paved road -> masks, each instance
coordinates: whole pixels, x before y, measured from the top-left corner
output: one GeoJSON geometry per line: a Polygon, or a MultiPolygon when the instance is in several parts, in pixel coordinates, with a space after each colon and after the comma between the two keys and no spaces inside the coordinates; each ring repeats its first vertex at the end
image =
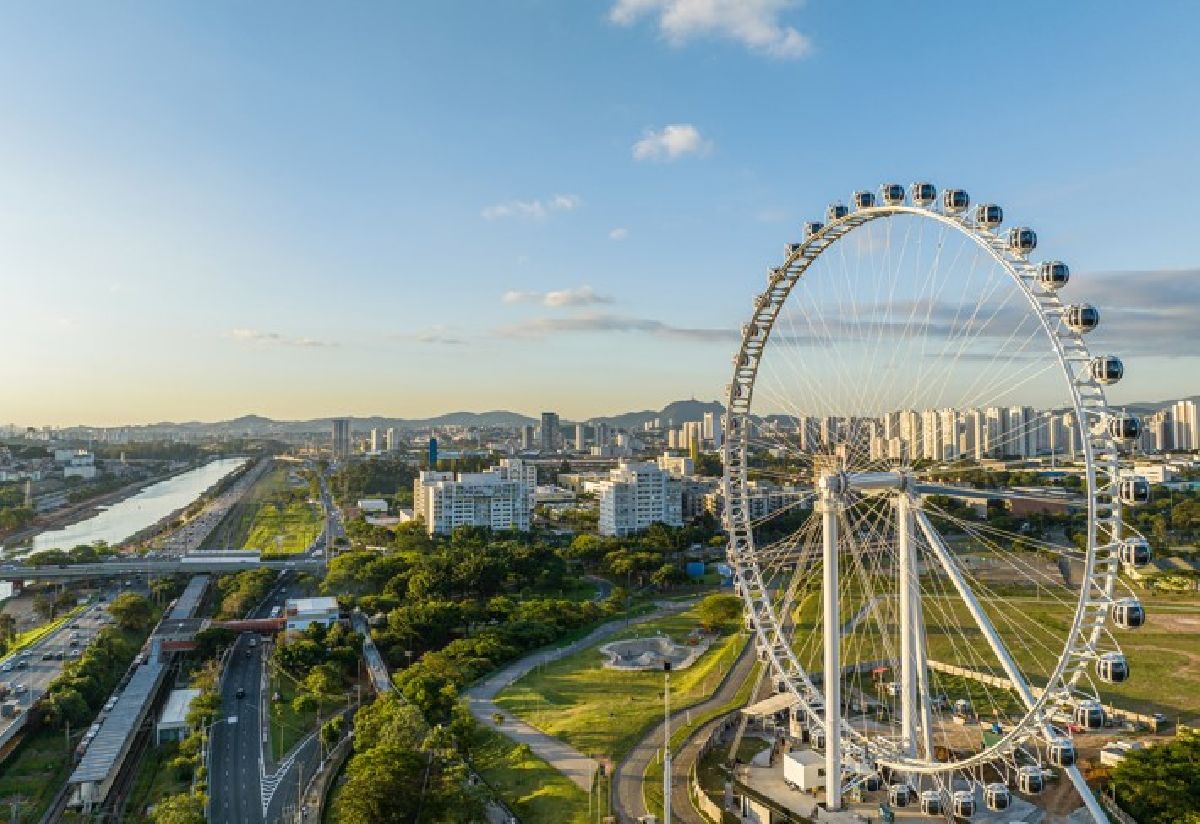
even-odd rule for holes
{"type": "MultiPolygon", "coordinates": [[[[261,640],[253,647],[249,646],[252,635],[244,634],[237,639],[228,661],[222,690],[222,722],[213,727],[210,765],[211,821],[226,824],[272,824],[284,821],[289,808],[294,810],[301,782],[315,770],[319,759],[319,748],[315,736],[310,736],[277,766],[270,753],[265,667],[269,644],[261,640]],[[236,698],[239,687],[245,691],[243,699],[236,698]]],[[[290,585],[284,581],[250,617],[264,617],[291,594],[290,585]]]]}
{"type": "MultiPolygon", "coordinates": [[[[614,784],[615,810],[620,824],[631,824],[647,813],[642,793],[643,778],[646,768],[661,748],[663,736],[663,726],[661,720],[630,752],[615,770],[614,784]]],[[[751,673],[756,659],[753,643],[747,643],[742,652],[714,694],[704,701],[690,707],[671,713],[672,729],[685,722],[688,713],[702,714],[731,700],[751,673]]],[[[680,796],[673,792],[672,800],[673,807],[678,806],[680,796]]],[[[673,770],[673,786],[678,785],[678,770],[673,770]]]]}
{"type": "MultiPolygon", "coordinates": [[[[97,603],[80,613],[71,624],[79,626],[77,631],[67,624],[25,650],[29,654],[14,653],[0,661],[0,682],[10,685],[11,689],[23,688],[21,696],[13,696],[22,712],[38,699],[60,674],[65,664],[70,663],[69,656],[73,650],[83,650],[108,622],[105,603],[97,603]],[[42,656],[46,652],[63,653],[63,660],[44,660],[42,656]],[[70,647],[70,633],[79,632],[77,646],[70,647]]],[[[4,734],[17,718],[0,718],[0,735],[4,734]]]]}
{"type": "Polygon", "coordinates": [[[597,762],[560,740],[544,733],[520,719],[503,712],[494,702],[495,696],[503,689],[539,665],[557,660],[594,644],[626,628],[693,605],[694,601],[681,602],[661,602],[656,610],[631,622],[617,620],[607,623],[569,645],[532,654],[517,661],[467,690],[466,695],[472,715],[480,722],[500,731],[514,741],[528,744],[533,752],[586,791],[590,791],[597,766],[597,762]],[[506,716],[504,722],[497,728],[491,717],[499,711],[506,716]]]}

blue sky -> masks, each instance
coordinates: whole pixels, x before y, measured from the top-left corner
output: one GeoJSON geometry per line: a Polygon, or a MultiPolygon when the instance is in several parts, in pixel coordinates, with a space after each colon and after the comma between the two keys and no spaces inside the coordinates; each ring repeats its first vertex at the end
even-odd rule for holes
{"type": "Polygon", "coordinates": [[[1093,346],[1130,354],[1118,401],[1196,394],[1200,253],[1189,205],[1199,187],[1195,4],[1009,4],[990,9],[950,2],[912,4],[766,0],[517,1],[313,4],[272,2],[8,4],[0,13],[0,154],[0,284],[8,311],[0,328],[0,421],[91,424],[224,417],[251,412],[289,418],[336,414],[419,416],[463,408],[557,409],[569,418],[656,406],[681,397],[717,398],[725,382],[734,331],[798,225],[859,188],[925,179],[1004,204],[1011,221],[1036,226],[1045,255],[1068,260],[1076,274],[1067,295],[1118,309],[1093,346]]]}

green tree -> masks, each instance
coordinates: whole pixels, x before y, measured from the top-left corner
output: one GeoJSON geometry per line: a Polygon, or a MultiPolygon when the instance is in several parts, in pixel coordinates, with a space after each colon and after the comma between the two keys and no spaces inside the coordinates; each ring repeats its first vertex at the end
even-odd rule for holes
{"type": "Polygon", "coordinates": [[[205,820],[203,800],[198,796],[190,793],[184,793],[176,795],[169,796],[155,805],[149,817],[152,824],[204,824],[205,820]]]}
{"type": "Polygon", "coordinates": [[[697,615],[702,626],[707,630],[711,631],[721,626],[735,621],[741,616],[743,607],[741,599],[735,595],[724,593],[718,593],[706,597],[697,607],[697,615]]]}
{"type": "Polygon", "coordinates": [[[110,603],[108,610],[115,620],[118,626],[126,630],[140,631],[148,628],[153,616],[153,610],[150,601],[141,595],[133,593],[122,593],[110,603]]]}

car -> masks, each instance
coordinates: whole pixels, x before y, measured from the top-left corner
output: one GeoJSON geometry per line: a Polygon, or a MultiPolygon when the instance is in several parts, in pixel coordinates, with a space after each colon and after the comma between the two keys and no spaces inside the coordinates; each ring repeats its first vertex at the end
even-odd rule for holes
{"type": "Polygon", "coordinates": [[[16,663],[16,669],[28,669],[28,662],[23,659],[16,663]]]}
{"type": "Polygon", "coordinates": [[[236,692],[236,698],[240,700],[245,698],[246,693],[245,688],[239,687],[236,692]]]}
{"type": "Polygon", "coordinates": [[[49,651],[44,651],[41,657],[43,661],[53,660],[53,652],[49,651]]]}

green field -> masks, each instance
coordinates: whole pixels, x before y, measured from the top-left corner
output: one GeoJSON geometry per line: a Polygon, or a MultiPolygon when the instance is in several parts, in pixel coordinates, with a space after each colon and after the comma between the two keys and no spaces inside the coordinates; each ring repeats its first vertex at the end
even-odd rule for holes
{"type": "MultiPolygon", "coordinates": [[[[1097,683],[1102,698],[1120,708],[1148,714],[1162,712],[1173,720],[1200,722],[1200,606],[1200,600],[1190,596],[1148,596],[1141,594],[1149,616],[1147,625],[1136,630],[1121,630],[1108,625],[1131,667],[1131,679],[1119,684],[1097,683]]],[[[985,610],[1019,666],[1035,685],[1044,683],[1062,649],[1071,622],[1074,605],[1034,596],[1034,590],[1005,589],[1004,597],[985,603],[985,610]]],[[[1003,672],[966,607],[955,595],[924,600],[929,659],[999,675],[1003,672]]],[[[895,657],[898,636],[893,604],[882,608],[875,617],[862,621],[844,643],[843,663],[895,657]]],[[[931,688],[952,698],[967,697],[979,708],[995,706],[1013,713],[1019,707],[1015,694],[934,672],[931,688]]],[[[819,598],[810,598],[793,612],[797,623],[795,649],[805,665],[815,672],[821,669],[819,598]]],[[[848,621],[866,601],[857,587],[849,585],[842,594],[842,621],[848,621]]],[[[869,675],[859,677],[870,688],[869,675]]]]}
{"type": "MultiPolygon", "coordinates": [[[[586,824],[588,820],[589,801],[586,793],[543,760],[523,749],[505,736],[479,724],[471,753],[472,765],[499,797],[505,801],[524,824],[586,824]]],[[[598,792],[592,803],[599,803],[608,800],[598,792]]]]}
{"type": "MultiPolygon", "coordinates": [[[[662,674],[655,672],[621,672],[602,668],[603,657],[598,644],[533,671],[499,694],[495,702],[509,713],[515,714],[539,729],[563,739],[582,753],[607,755],[615,761],[621,759],[662,713],[662,674]]],[[[712,646],[694,665],[671,676],[671,706],[682,709],[710,696],[736,658],[747,636],[732,632],[717,639],[712,646]]],[[[638,625],[602,642],[663,632],[679,641],[697,626],[694,608],[638,625]]]]}
{"type": "Polygon", "coordinates": [[[205,549],[228,548],[258,550],[265,553],[295,553],[305,551],[319,535],[324,525],[324,516],[319,504],[308,503],[308,482],[289,482],[289,477],[298,478],[296,468],[288,464],[276,464],[262,476],[231,511],[205,543],[205,549]]]}

